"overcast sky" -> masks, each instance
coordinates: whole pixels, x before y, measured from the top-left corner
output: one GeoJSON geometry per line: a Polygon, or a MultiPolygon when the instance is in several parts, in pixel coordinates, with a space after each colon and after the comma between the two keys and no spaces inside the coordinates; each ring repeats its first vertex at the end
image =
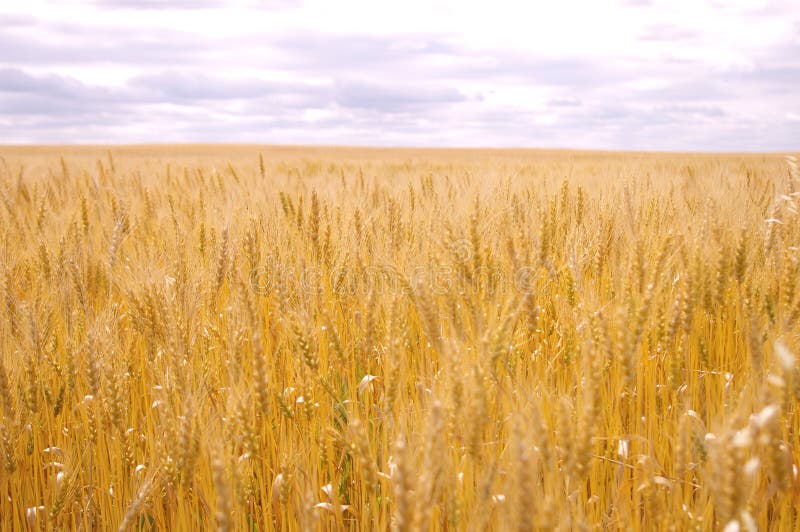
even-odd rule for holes
{"type": "Polygon", "coordinates": [[[399,2],[324,0],[182,0],[0,1],[0,143],[252,142],[256,143],[436,146],[511,146],[678,150],[795,150],[800,148],[800,0],[638,0],[462,1],[410,0],[399,2]]]}

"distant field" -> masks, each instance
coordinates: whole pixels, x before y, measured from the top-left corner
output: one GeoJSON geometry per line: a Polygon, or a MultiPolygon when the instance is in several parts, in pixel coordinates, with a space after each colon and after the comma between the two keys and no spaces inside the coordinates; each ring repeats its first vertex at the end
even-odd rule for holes
{"type": "Polygon", "coordinates": [[[365,529],[428,530],[664,529],[798,530],[800,431],[800,206],[800,172],[783,154],[683,154],[516,150],[376,149],[221,145],[0,148],[0,529],[243,530],[365,529]]]}

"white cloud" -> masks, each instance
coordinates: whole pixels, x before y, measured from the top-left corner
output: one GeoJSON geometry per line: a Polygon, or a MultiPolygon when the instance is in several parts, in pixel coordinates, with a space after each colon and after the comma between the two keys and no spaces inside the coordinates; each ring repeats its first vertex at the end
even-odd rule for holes
{"type": "Polygon", "coordinates": [[[615,0],[543,2],[409,0],[401,4],[358,0],[331,2],[319,0],[95,0],[63,2],[31,1],[0,7],[0,122],[14,125],[0,129],[0,142],[62,142],[231,141],[356,144],[531,146],[715,150],[797,149],[800,102],[796,86],[800,78],[800,8],[795,0],[615,0]]]}

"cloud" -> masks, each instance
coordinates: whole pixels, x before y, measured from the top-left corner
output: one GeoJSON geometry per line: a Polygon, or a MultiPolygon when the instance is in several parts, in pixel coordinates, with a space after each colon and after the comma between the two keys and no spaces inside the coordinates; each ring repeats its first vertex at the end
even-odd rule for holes
{"type": "Polygon", "coordinates": [[[9,28],[31,26],[36,24],[38,19],[30,15],[24,14],[6,14],[0,13],[0,27],[8,29],[9,28]]]}
{"type": "Polygon", "coordinates": [[[583,105],[582,101],[576,98],[555,98],[548,101],[547,104],[550,107],[579,107],[583,105]]]}
{"type": "MultiPolygon", "coordinates": [[[[131,140],[148,141],[147,135],[158,129],[160,140],[215,141],[256,139],[275,142],[302,142],[302,132],[317,128],[316,140],[325,143],[349,141],[364,144],[375,143],[374,129],[382,128],[387,132],[386,138],[405,143],[418,134],[419,113],[431,119],[444,117],[443,105],[465,101],[465,97],[455,90],[408,83],[403,86],[348,80],[335,84],[281,83],[253,78],[239,78],[170,71],[132,78],[125,86],[110,88],[87,84],[70,77],[54,75],[32,75],[22,69],[0,69],[0,116],[9,117],[17,126],[12,132],[18,139],[37,130],[59,141],[71,138],[66,132],[83,124],[92,128],[106,127],[111,131],[130,134],[126,129],[135,123],[145,135],[131,140]]],[[[104,138],[83,140],[115,140],[112,132],[104,138]]],[[[12,141],[0,133],[0,142],[12,141]]]]}
{"type": "Polygon", "coordinates": [[[750,87],[762,94],[790,97],[796,107],[800,110],[800,97],[797,88],[800,77],[800,45],[793,43],[771,48],[757,55],[751,65],[728,70],[722,73],[720,78],[729,85],[736,85],[750,87]]]}
{"type": "Polygon", "coordinates": [[[800,65],[783,67],[777,66],[758,66],[752,69],[733,71],[724,76],[734,82],[740,83],[744,82],[754,86],[761,87],[764,93],[773,94],[797,95],[797,85],[800,81],[800,65]]]}
{"type": "Polygon", "coordinates": [[[91,3],[99,7],[112,8],[137,9],[200,9],[221,7],[225,4],[220,0],[96,0],[91,3]]]}
{"type": "Polygon", "coordinates": [[[91,30],[70,25],[71,29],[61,34],[67,36],[73,31],[81,37],[66,37],[54,40],[50,34],[49,40],[37,37],[37,34],[19,35],[8,33],[0,33],[0,63],[11,64],[20,66],[101,63],[144,66],[149,65],[180,64],[197,61],[214,45],[199,37],[178,32],[167,38],[160,35],[144,32],[119,36],[112,31],[91,30]]]}
{"type": "Polygon", "coordinates": [[[207,74],[192,72],[163,71],[162,72],[136,77],[129,81],[129,87],[143,91],[159,101],[178,102],[202,102],[208,100],[230,100],[258,98],[280,94],[294,94],[299,95],[306,94],[314,89],[311,85],[299,83],[279,83],[253,78],[246,78],[234,79],[230,77],[211,76],[207,74]]]}
{"type": "MultiPolygon", "coordinates": [[[[550,31],[540,23],[528,33],[515,32],[516,24],[478,32],[462,29],[483,21],[469,19],[469,9],[452,9],[448,23],[414,18],[415,4],[364,27],[345,18],[339,7],[320,10],[311,3],[292,0],[238,0],[233,4],[219,0],[87,0],[0,14],[0,142],[114,141],[147,142],[157,132],[162,141],[243,141],[426,145],[495,145],[665,149],[776,149],[798,143],[800,47],[795,41],[798,24],[796,7],[791,0],[767,0],[758,8],[760,25],[734,42],[713,38],[716,25],[704,27],[701,15],[719,17],[720,27],[746,26],[748,7],[741,0],[733,7],[715,7],[705,0],[685,13],[677,13],[661,1],[611,0],[608,20],[576,21],[569,32],[550,31]],[[604,40],[592,28],[602,23],[604,40]]],[[[555,21],[571,8],[554,4],[555,21]]]]}
{"type": "Polygon", "coordinates": [[[702,37],[702,33],[697,31],[675,25],[659,24],[660,25],[651,26],[645,29],[643,33],[639,36],[639,40],[648,41],[683,42],[699,41],[702,37]]]}
{"type": "Polygon", "coordinates": [[[670,105],[657,106],[654,110],[660,113],[670,114],[685,115],[697,117],[714,118],[727,116],[727,113],[723,109],[718,106],[692,105],[687,105],[674,104],[670,105]]]}
{"type": "Polygon", "coordinates": [[[295,69],[339,74],[358,70],[365,74],[372,72],[376,76],[387,73],[396,74],[400,71],[411,71],[433,57],[445,58],[458,56],[461,52],[442,38],[434,35],[396,35],[392,36],[348,35],[305,32],[299,32],[264,40],[260,43],[276,51],[275,61],[282,66],[290,66],[295,69]]]}
{"type": "MultiPolygon", "coordinates": [[[[715,78],[712,74],[704,78],[687,80],[671,78],[660,78],[657,85],[643,88],[632,88],[624,95],[642,103],[656,104],[664,102],[673,102],[692,103],[724,100],[731,97],[735,97],[735,88],[723,80],[715,78]]],[[[687,71],[695,70],[690,67],[687,71]]]]}
{"type": "Polygon", "coordinates": [[[34,95],[63,100],[78,101],[85,99],[102,102],[114,99],[112,91],[96,87],[89,87],[73,78],[66,77],[52,74],[43,76],[34,76],[20,69],[12,68],[0,68],[0,93],[14,94],[24,96],[30,96],[34,95]]]}
{"type": "Polygon", "coordinates": [[[123,110],[137,104],[136,96],[123,89],[111,89],[104,87],[90,86],[72,78],[56,75],[34,76],[20,69],[2,68],[0,72],[0,116],[10,117],[15,121],[31,123],[54,122],[63,123],[103,123],[103,117],[107,114],[123,115],[123,110]]]}
{"type": "Polygon", "coordinates": [[[465,101],[466,97],[457,90],[452,88],[421,85],[382,85],[374,83],[350,82],[340,83],[336,88],[335,95],[336,103],[343,107],[378,111],[386,113],[421,111],[434,107],[465,101]]]}
{"type": "MultiPolygon", "coordinates": [[[[101,8],[141,10],[185,10],[218,9],[235,5],[235,2],[220,0],[94,0],[91,4],[101,8]]],[[[245,7],[267,9],[275,9],[301,6],[302,1],[298,0],[252,0],[239,3],[245,7]]]]}
{"type": "Polygon", "coordinates": [[[0,71],[0,91],[4,92],[23,93],[27,92],[30,93],[47,92],[56,94],[65,92],[70,93],[74,93],[76,89],[80,89],[80,84],[73,80],[66,79],[58,76],[36,77],[29,74],[19,69],[11,68],[2,68],[0,71]]]}
{"type": "Polygon", "coordinates": [[[491,79],[503,83],[521,83],[531,86],[565,88],[595,88],[600,85],[613,85],[624,81],[633,77],[633,73],[627,71],[615,62],[604,64],[581,58],[550,58],[528,53],[499,53],[466,51],[444,69],[453,77],[469,79],[491,79]]]}

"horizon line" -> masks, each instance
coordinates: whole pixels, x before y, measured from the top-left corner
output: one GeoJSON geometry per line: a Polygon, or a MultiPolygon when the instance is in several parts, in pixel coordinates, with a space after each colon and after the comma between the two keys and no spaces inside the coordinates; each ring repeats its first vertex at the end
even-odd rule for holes
{"type": "Polygon", "coordinates": [[[294,149],[365,150],[372,151],[388,150],[393,151],[464,151],[468,152],[489,151],[509,152],[514,151],[549,152],[617,153],[648,154],[743,155],[787,155],[800,153],[800,146],[796,149],[747,150],[741,151],[694,150],[690,151],[680,150],[592,148],[523,146],[448,146],[426,145],[381,145],[359,144],[286,144],[247,142],[143,142],[120,143],[112,142],[108,143],[0,143],[0,150],[26,148],[33,149],[42,148],[46,149],[69,148],[88,149],[109,148],[155,148],[165,149],[171,147],[222,147],[294,149]]]}

